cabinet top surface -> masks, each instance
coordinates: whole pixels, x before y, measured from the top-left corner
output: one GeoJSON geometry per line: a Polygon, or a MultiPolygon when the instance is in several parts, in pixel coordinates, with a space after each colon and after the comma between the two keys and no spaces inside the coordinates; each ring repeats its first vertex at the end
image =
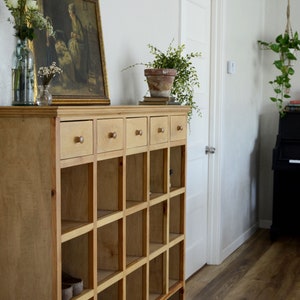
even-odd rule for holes
{"type": "Polygon", "coordinates": [[[167,105],[166,106],[160,105],[152,105],[148,106],[144,105],[129,105],[127,106],[40,106],[6,106],[0,107],[0,117],[57,117],[68,118],[84,116],[95,117],[100,116],[111,115],[117,116],[128,115],[134,115],[149,114],[153,115],[170,114],[186,114],[191,108],[187,106],[167,105]]]}

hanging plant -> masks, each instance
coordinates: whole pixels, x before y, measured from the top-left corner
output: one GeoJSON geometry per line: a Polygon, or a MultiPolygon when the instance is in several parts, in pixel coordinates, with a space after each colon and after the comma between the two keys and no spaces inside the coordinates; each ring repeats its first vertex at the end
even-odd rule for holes
{"type": "Polygon", "coordinates": [[[300,48],[300,42],[297,31],[293,34],[292,28],[290,22],[290,0],[288,0],[287,9],[287,23],[286,28],[284,33],[277,36],[274,42],[257,41],[263,49],[273,50],[272,51],[279,55],[279,58],[274,61],[273,64],[280,73],[276,76],[274,80],[269,81],[273,88],[275,95],[269,98],[271,101],[275,103],[282,117],[285,113],[283,103],[284,100],[290,98],[291,81],[291,77],[294,75],[295,71],[293,67],[295,61],[297,60],[296,53],[300,48]]]}

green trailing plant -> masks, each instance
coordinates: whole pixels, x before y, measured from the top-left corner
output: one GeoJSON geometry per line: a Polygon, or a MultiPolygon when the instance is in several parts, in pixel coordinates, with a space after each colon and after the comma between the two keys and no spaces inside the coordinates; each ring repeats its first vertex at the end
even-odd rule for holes
{"type": "Polygon", "coordinates": [[[297,58],[295,54],[300,48],[300,42],[299,37],[297,31],[293,34],[290,23],[290,3],[288,0],[287,13],[287,23],[286,28],[284,33],[277,36],[274,42],[257,41],[263,49],[271,50],[280,56],[272,63],[278,71],[279,69],[279,74],[275,78],[275,79],[268,82],[272,85],[275,96],[270,97],[270,100],[275,103],[282,117],[285,113],[283,105],[283,101],[290,98],[291,79],[295,72],[293,65],[297,58]]]}
{"type": "Polygon", "coordinates": [[[194,110],[200,117],[201,115],[200,109],[194,99],[194,89],[200,86],[199,78],[195,67],[192,62],[193,59],[201,56],[201,52],[192,52],[184,55],[185,44],[179,45],[177,47],[173,46],[173,41],[172,41],[165,52],[150,44],[147,45],[150,52],[154,57],[153,61],[146,63],[137,63],[124,69],[126,70],[137,65],[142,65],[148,68],[160,68],[175,69],[177,70],[177,74],[174,80],[173,86],[171,90],[171,97],[173,97],[182,105],[187,105],[191,107],[189,117],[190,119],[194,110]]]}
{"type": "Polygon", "coordinates": [[[297,60],[294,52],[300,49],[299,47],[300,43],[297,32],[292,36],[286,32],[276,37],[275,42],[267,42],[259,41],[259,43],[267,49],[269,49],[278,54],[279,54],[279,58],[274,61],[273,64],[277,70],[281,71],[280,72],[275,79],[268,82],[272,85],[275,96],[270,97],[270,100],[276,104],[278,109],[281,114],[284,114],[284,110],[283,103],[284,99],[290,98],[291,79],[295,72],[293,66],[293,62],[297,60]]]}

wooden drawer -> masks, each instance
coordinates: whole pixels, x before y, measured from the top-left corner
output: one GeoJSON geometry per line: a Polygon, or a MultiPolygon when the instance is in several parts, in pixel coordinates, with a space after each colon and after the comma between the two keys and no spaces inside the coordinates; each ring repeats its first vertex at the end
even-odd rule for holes
{"type": "Polygon", "coordinates": [[[186,123],[187,121],[186,116],[171,116],[171,141],[181,140],[186,138],[186,130],[187,132],[186,123]]]}
{"type": "Polygon", "coordinates": [[[97,153],[105,152],[110,151],[119,150],[123,149],[123,139],[124,141],[123,129],[124,125],[123,124],[123,119],[103,119],[101,120],[97,120],[97,153]]]}
{"type": "Polygon", "coordinates": [[[93,154],[93,125],[92,121],[78,121],[74,122],[60,122],[60,139],[61,159],[71,158],[81,156],[89,155],[93,154]]]}
{"type": "Polygon", "coordinates": [[[128,118],[126,121],[126,140],[127,148],[130,148],[142,146],[146,146],[147,144],[147,135],[148,137],[147,130],[147,118],[128,118]]]}
{"type": "Polygon", "coordinates": [[[164,117],[151,117],[150,122],[150,144],[154,144],[163,143],[168,141],[168,117],[166,116],[162,116],[164,117]]]}

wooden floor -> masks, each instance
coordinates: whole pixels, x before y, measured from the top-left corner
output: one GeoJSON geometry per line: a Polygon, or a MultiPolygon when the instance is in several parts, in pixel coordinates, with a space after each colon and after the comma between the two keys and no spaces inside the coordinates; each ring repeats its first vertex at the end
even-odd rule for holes
{"type": "Polygon", "coordinates": [[[220,265],[216,266],[205,266],[188,280],[186,284],[186,300],[212,300],[216,299],[225,300],[245,299],[254,300],[287,300],[300,299],[300,237],[279,237],[276,242],[270,243],[269,230],[264,229],[260,229],[245,243],[220,265]]]}

